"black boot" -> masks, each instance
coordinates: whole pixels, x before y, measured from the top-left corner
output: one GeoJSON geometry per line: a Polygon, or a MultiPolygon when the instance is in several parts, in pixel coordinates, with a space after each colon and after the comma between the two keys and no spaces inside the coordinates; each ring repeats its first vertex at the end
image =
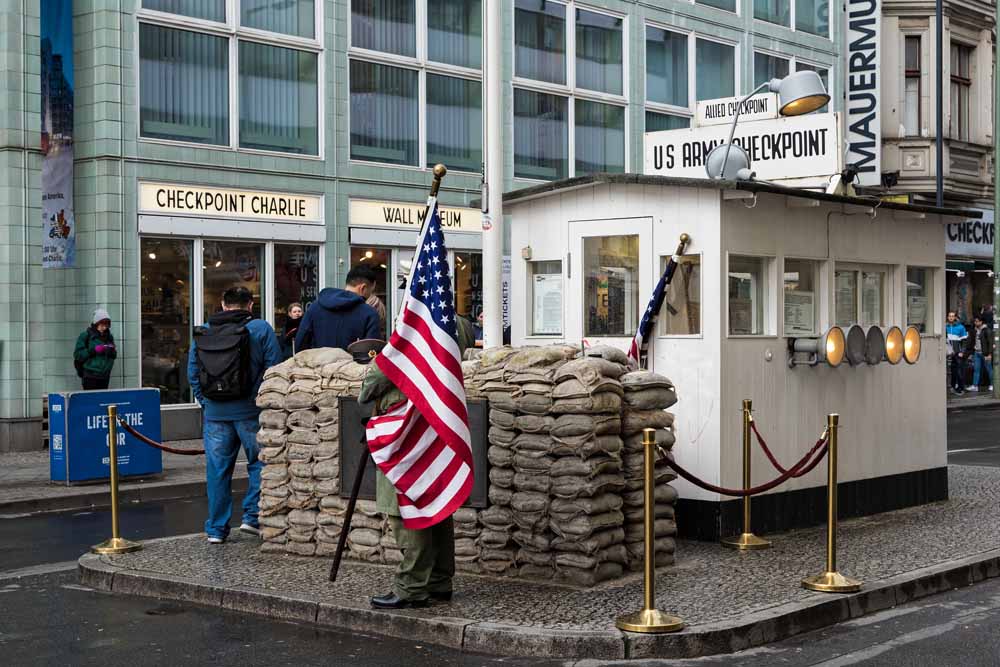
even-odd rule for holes
{"type": "Polygon", "coordinates": [[[383,595],[372,597],[370,601],[372,607],[378,609],[394,609],[423,608],[430,605],[427,599],[419,600],[401,599],[393,591],[383,595]]]}

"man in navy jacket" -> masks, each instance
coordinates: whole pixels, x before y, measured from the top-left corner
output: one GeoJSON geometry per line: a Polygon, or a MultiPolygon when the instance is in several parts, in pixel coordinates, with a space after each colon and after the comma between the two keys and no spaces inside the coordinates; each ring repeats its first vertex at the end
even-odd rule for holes
{"type": "Polygon", "coordinates": [[[347,276],[345,289],[327,288],[321,291],[316,302],[310,306],[302,319],[296,339],[296,350],[303,350],[312,348],[333,347],[346,350],[349,345],[360,339],[379,339],[381,330],[379,316],[375,310],[365,302],[373,292],[377,276],[372,269],[364,265],[358,265],[351,269],[347,276]]]}

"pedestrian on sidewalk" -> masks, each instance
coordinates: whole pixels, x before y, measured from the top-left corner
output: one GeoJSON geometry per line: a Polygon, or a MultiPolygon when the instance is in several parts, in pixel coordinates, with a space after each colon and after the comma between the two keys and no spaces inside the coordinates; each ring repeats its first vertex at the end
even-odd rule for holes
{"type": "Polygon", "coordinates": [[[114,338],[111,332],[111,317],[105,308],[97,308],[94,312],[91,325],[78,336],[74,352],[74,365],[78,376],[81,380],[83,390],[102,390],[108,388],[111,374],[117,354],[114,338]]]}
{"type": "Polygon", "coordinates": [[[379,319],[379,333],[377,339],[386,340],[386,326],[387,312],[384,302],[375,294],[373,293],[367,298],[366,303],[376,311],[379,319]]]}
{"type": "Polygon", "coordinates": [[[974,329],[969,338],[967,352],[973,363],[973,377],[972,384],[966,388],[970,392],[978,392],[980,383],[980,370],[985,368],[985,373],[989,383],[989,391],[993,392],[992,361],[993,343],[991,330],[986,324],[981,314],[974,319],[974,329]]]}
{"type": "Polygon", "coordinates": [[[964,393],[965,352],[967,345],[968,333],[964,325],[958,320],[956,311],[948,311],[947,316],[946,334],[947,340],[946,354],[950,358],[951,380],[952,391],[957,394],[964,393]]]}
{"type": "Polygon", "coordinates": [[[296,350],[300,351],[313,348],[333,347],[346,350],[350,344],[362,339],[380,339],[379,315],[365,300],[372,295],[377,277],[373,269],[363,265],[357,265],[347,275],[345,289],[326,288],[321,291],[317,299],[304,315],[295,340],[296,350]]]}
{"type": "Polygon", "coordinates": [[[301,303],[295,302],[288,306],[284,327],[280,339],[283,361],[293,356],[296,351],[295,346],[295,338],[301,323],[304,314],[304,310],[301,303]]]}
{"type": "Polygon", "coordinates": [[[259,427],[259,411],[254,401],[265,370],[282,361],[280,347],[274,331],[266,321],[254,318],[252,295],[244,286],[228,288],[223,295],[222,311],[211,316],[206,326],[195,328],[188,364],[188,378],[195,397],[203,410],[208,512],[205,528],[209,544],[221,544],[227,539],[232,511],[232,475],[241,447],[247,459],[248,487],[243,501],[241,531],[259,536],[259,508],[261,462],[256,437],[259,427]]]}

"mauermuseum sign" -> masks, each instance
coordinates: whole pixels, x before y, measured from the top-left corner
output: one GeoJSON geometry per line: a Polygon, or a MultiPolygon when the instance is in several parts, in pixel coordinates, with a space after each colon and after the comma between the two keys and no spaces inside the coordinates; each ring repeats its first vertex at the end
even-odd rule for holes
{"type": "Polygon", "coordinates": [[[881,155],[880,92],[881,81],[879,74],[881,13],[880,0],[847,0],[847,48],[845,54],[846,103],[845,124],[846,157],[844,165],[854,165],[858,171],[858,184],[876,186],[881,184],[881,155]]]}

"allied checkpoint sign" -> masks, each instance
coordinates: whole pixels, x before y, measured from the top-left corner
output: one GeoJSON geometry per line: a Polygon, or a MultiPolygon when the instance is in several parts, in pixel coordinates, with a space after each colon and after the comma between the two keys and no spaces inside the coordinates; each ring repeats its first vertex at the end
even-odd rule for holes
{"type": "MultiPolygon", "coordinates": [[[[838,113],[818,113],[806,115],[738,123],[733,141],[747,152],[757,180],[776,181],[807,187],[827,186],[832,175],[841,172],[842,154],[841,127],[838,113]]],[[[722,124],[646,133],[644,139],[644,174],[692,178],[706,178],[705,161],[711,150],[727,141],[730,125],[722,124]]]]}
{"type": "MultiPolygon", "coordinates": [[[[67,484],[107,480],[110,476],[110,458],[108,437],[108,405],[116,405],[121,418],[144,435],[156,441],[161,440],[160,397],[158,389],[132,389],[126,390],[81,391],[49,394],[50,464],[50,480],[67,484]]],[[[162,473],[162,458],[161,451],[140,442],[119,426],[117,433],[118,468],[120,477],[156,474],[162,473]]]]}

